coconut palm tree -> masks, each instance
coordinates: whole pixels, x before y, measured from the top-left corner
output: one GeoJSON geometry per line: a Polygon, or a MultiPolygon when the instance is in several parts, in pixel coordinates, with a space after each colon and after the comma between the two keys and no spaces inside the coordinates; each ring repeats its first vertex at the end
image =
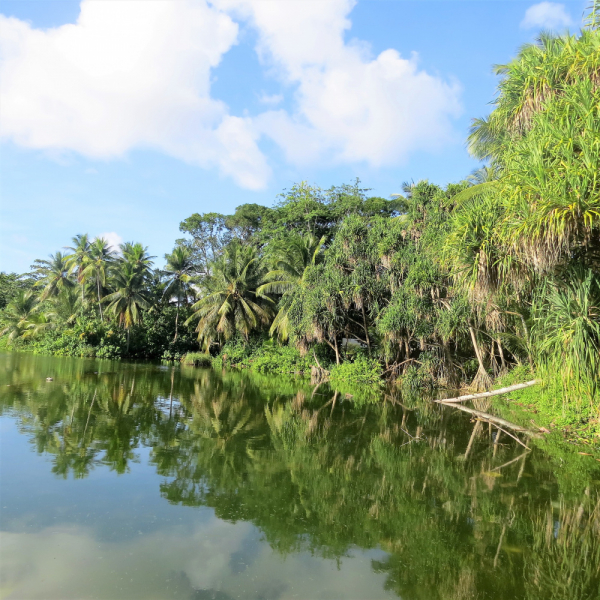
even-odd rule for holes
{"type": "Polygon", "coordinates": [[[233,242],[225,250],[222,256],[214,263],[212,275],[206,282],[205,295],[191,307],[196,312],[187,320],[186,325],[195,319],[200,319],[197,327],[198,339],[206,351],[220,338],[227,340],[240,332],[246,339],[251,332],[268,323],[273,314],[273,301],[263,294],[259,294],[257,290],[264,281],[266,270],[262,264],[254,247],[233,242]]]}
{"type": "Polygon", "coordinates": [[[81,304],[83,307],[84,297],[84,271],[90,257],[90,242],[87,234],[78,234],[72,238],[73,246],[67,247],[67,250],[71,250],[72,253],[66,257],[71,273],[75,275],[77,282],[81,288],[81,304]]]}
{"type": "Polygon", "coordinates": [[[294,293],[303,283],[309,266],[316,264],[321,256],[320,252],[325,242],[325,236],[318,238],[312,234],[301,236],[292,236],[275,245],[271,256],[272,268],[265,276],[266,282],[258,288],[257,293],[264,295],[273,294],[282,295],[279,305],[279,310],[270,328],[270,332],[272,336],[277,332],[279,338],[283,341],[289,339],[289,321],[288,314],[294,293]]]}
{"type": "Polygon", "coordinates": [[[73,287],[75,284],[70,277],[68,257],[60,252],[56,252],[55,254],[51,255],[49,260],[36,260],[34,264],[35,270],[41,278],[35,285],[44,286],[40,299],[42,301],[49,297],[58,295],[62,290],[73,287]]]}
{"type": "Polygon", "coordinates": [[[38,299],[31,290],[18,290],[15,296],[2,312],[0,327],[0,335],[8,335],[8,338],[11,343],[20,338],[24,338],[33,337],[39,333],[48,326],[48,318],[39,310],[38,299]]]}
{"type": "Polygon", "coordinates": [[[149,308],[150,304],[146,288],[145,273],[140,273],[136,264],[123,260],[117,263],[111,273],[111,285],[115,291],[103,298],[102,302],[108,303],[107,314],[111,314],[117,319],[119,326],[126,330],[127,336],[127,352],[129,348],[131,328],[141,321],[141,310],[149,308]]]}
{"type": "Polygon", "coordinates": [[[164,294],[168,294],[176,297],[177,304],[177,308],[175,324],[175,334],[173,340],[175,342],[178,336],[178,322],[180,305],[182,300],[187,304],[189,293],[189,284],[193,268],[192,255],[191,251],[187,247],[179,246],[174,249],[172,253],[165,256],[167,262],[164,271],[167,276],[167,284],[164,294]]]}
{"type": "Polygon", "coordinates": [[[96,286],[100,317],[103,322],[102,301],[102,288],[106,286],[106,282],[109,268],[114,262],[116,257],[114,252],[104,238],[97,238],[91,242],[89,250],[89,257],[86,261],[82,274],[83,280],[94,280],[96,286]]]}
{"type": "Polygon", "coordinates": [[[119,246],[124,259],[133,265],[138,272],[144,274],[144,276],[150,276],[152,272],[153,259],[156,257],[148,255],[148,248],[139,243],[127,242],[119,246]]]}

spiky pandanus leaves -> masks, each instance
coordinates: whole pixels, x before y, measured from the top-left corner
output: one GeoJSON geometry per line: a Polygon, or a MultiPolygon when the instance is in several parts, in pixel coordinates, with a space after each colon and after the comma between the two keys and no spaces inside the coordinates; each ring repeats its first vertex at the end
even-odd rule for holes
{"type": "Polygon", "coordinates": [[[510,64],[496,66],[495,73],[503,77],[499,85],[499,95],[493,103],[495,108],[489,117],[473,121],[469,138],[469,151],[479,159],[489,158],[502,164],[505,150],[530,129],[535,115],[544,110],[546,102],[562,95],[567,87],[581,80],[588,80],[595,91],[600,84],[600,43],[597,29],[586,28],[579,37],[568,35],[557,37],[543,33],[536,44],[526,45],[510,64]]]}
{"type": "Polygon", "coordinates": [[[223,254],[213,265],[211,277],[207,280],[205,295],[191,307],[196,312],[186,321],[186,325],[195,319],[199,319],[197,327],[198,339],[205,352],[220,339],[228,340],[238,332],[247,339],[250,333],[268,324],[273,314],[273,301],[264,294],[260,294],[256,291],[264,282],[266,270],[259,258],[255,248],[233,243],[226,248],[223,254]]]}
{"type": "Polygon", "coordinates": [[[584,395],[591,401],[597,402],[600,382],[600,277],[589,270],[579,267],[565,272],[560,280],[548,284],[535,308],[533,334],[538,355],[537,361],[547,375],[553,377],[559,372],[563,383],[567,400],[577,400],[584,395]]]}
{"type": "Polygon", "coordinates": [[[600,88],[594,89],[591,81],[582,80],[568,87],[561,96],[548,101],[544,112],[534,116],[530,132],[514,143],[505,157],[505,171],[500,192],[505,208],[505,216],[499,234],[505,244],[511,245],[524,261],[538,272],[551,271],[564,259],[570,259],[574,252],[590,263],[598,265],[600,248],[600,88]]]}

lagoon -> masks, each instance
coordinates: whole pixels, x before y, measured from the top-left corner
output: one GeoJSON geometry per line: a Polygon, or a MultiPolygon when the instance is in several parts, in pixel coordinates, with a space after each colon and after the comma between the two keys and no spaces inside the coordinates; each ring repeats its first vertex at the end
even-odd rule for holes
{"type": "Polygon", "coordinates": [[[419,398],[383,397],[376,402],[345,399],[323,384],[316,389],[304,380],[156,364],[0,354],[0,595],[6,599],[292,599],[361,599],[400,598],[404,600],[531,599],[600,599],[600,462],[550,438],[533,442],[530,451],[486,425],[471,423],[469,416],[419,398]]]}

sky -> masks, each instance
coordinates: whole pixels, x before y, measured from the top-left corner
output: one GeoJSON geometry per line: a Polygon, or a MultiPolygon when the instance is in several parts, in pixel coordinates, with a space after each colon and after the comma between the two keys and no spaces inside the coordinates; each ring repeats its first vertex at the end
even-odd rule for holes
{"type": "Polygon", "coordinates": [[[467,154],[466,141],[471,119],[488,115],[498,81],[491,67],[511,61],[522,44],[534,42],[541,30],[578,32],[587,0],[561,2],[420,0],[4,0],[0,6],[0,271],[26,272],[33,261],[68,246],[73,235],[105,236],[110,242],[139,241],[148,246],[159,267],[180,236],[179,223],[194,212],[232,213],[243,202],[272,206],[282,192],[301,180],[325,188],[359,179],[372,195],[387,197],[400,191],[403,182],[424,179],[443,185],[461,180],[480,165],[467,154]]]}

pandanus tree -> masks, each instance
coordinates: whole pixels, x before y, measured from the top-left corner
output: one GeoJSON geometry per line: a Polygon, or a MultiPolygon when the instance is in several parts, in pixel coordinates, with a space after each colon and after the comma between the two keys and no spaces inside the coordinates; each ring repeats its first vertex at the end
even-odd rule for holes
{"type": "Polygon", "coordinates": [[[268,324],[273,314],[273,301],[263,293],[259,293],[258,289],[264,282],[266,271],[254,247],[232,242],[225,250],[223,254],[212,266],[212,275],[207,279],[202,297],[191,308],[196,312],[185,322],[187,324],[199,318],[197,327],[198,339],[205,351],[209,350],[212,344],[222,339],[227,340],[238,333],[247,339],[250,333],[268,324]]]}
{"type": "Polygon", "coordinates": [[[180,307],[182,300],[187,306],[189,295],[189,288],[191,276],[194,267],[191,250],[183,246],[179,246],[174,249],[172,253],[165,256],[167,263],[164,269],[167,279],[167,284],[164,291],[164,295],[176,298],[177,307],[175,325],[175,333],[173,341],[176,341],[178,336],[178,323],[180,307]]]}
{"type": "Polygon", "coordinates": [[[85,266],[82,272],[82,277],[85,281],[90,280],[95,281],[100,317],[103,322],[102,299],[102,291],[106,284],[108,272],[110,267],[114,262],[116,257],[114,252],[104,238],[97,238],[91,242],[89,252],[89,258],[85,261],[85,266]]]}
{"type": "Polygon", "coordinates": [[[58,295],[61,291],[74,286],[74,281],[70,278],[68,257],[60,252],[50,255],[49,260],[39,260],[35,261],[34,266],[37,273],[41,278],[36,285],[43,286],[43,290],[40,299],[42,301],[50,297],[58,295]]]}
{"type": "Polygon", "coordinates": [[[108,304],[107,313],[115,317],[120,327],[126,330],[127,338],[127,351],[129,351],[130,335],[132,327],[140,322],[142,317],[142,310],[151,307],[146,286],[145,272],[140,272],[136,264],[125,260],[120,260],[113,268],[111,274],[111,286],[115,291],[104,297],[102,301],[108,304]]]}
{"type": "Polygon", "coordinates": [[[318,263],[321,256],[321,250],[325,242],[325,236],[318,238],[311,233],[303,236],[295,235],[287,237],[273,245],[270,258],[272,267],[265,277],[266,282],[257,289],[259,294],[281,295],[278,312],[270,328],[270,335],[277,335],[283,342],[289,338],[290,323],[288,313],[296,291],[305,283],[309,267],[318,263]]]}

